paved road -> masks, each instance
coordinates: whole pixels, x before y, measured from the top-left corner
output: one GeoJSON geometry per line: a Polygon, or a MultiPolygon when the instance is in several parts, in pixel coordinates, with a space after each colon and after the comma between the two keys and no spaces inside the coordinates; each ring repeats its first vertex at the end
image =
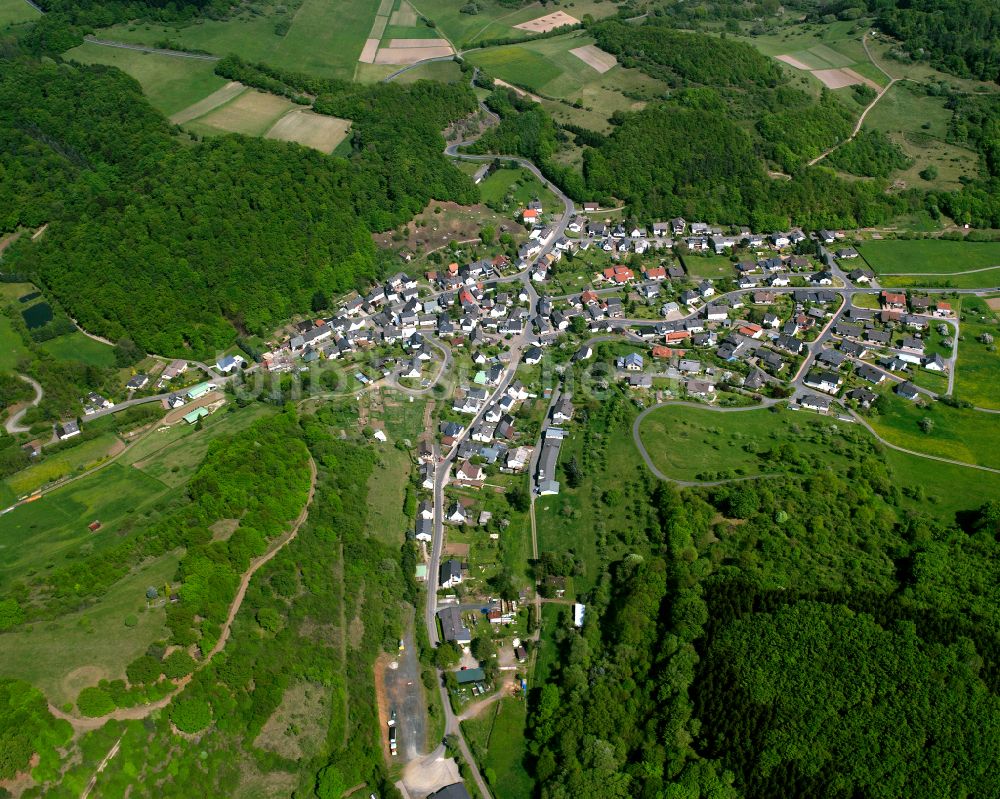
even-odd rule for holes
{"type": "Polygon", "coordinates": [[[18,374],[17,376],[23,381],[27,382],[33,387],[35,394],[34,399],[20,409],[10,415],[5,424],[5,428],[8,434],[14,435],[20,433],[30,432],[30,427],[25,427],[20,425],[20,421],[23,417],[29,408],[38,406],[44,395],[44,391],[39,383],[29,376],[18,374]]]}

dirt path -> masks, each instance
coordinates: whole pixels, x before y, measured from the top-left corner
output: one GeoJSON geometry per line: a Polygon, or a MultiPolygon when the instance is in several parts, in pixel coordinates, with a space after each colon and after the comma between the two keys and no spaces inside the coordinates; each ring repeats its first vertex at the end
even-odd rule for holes
{"type": "Polygon", "coordinates": [[[888,83],[878,91],[877,95],[872,101],[862,112],[851,134],[848,138],[825,151],[808,163],[809,166],[813,166],[824,159],[837,149],[854,139],[859,133],[867,115],[899,79],[895,78],[879,65],[871,54],[867,44],[868,37],[866,33],[862,39],[863,48],[871,63],[889,79],[888,83]]]}
{"type": "Polygon", "coordinates": [[[495,693],[488,697],[471,704],[457,717],[460,722],[476,717],[484,710],[512,693],[513,681],[513,674],[505,671],[501,685],[495,693]]]}
{"type": "MultiPolygon", "coordinates": [[[[305,505],[288,532],[282,537],[264,554],[252,561],[242,578],[217,642],[198,666],[198,672],[209,664],[214,657],[221,651],[229,637],[232,625],[244,599],[251,580],[255,573],[278,554],[288,543],[295,539],[301,526],[307,519],[314,496],[316,485],[317,471],[315,462],[311,456],[309,460],[310,478],[310,487],[305,505]]],[[[51,713],[58,718],[68,721],[73,727],[75,732],[85,732],[96,729],[111,720],[138,720],[146,717],[155,710],[165,708],[190,680],[192,675],[188,675],[177,682],[175,691],[155,702],[130,708],[120,708],[104,716],[89,718],[82,718],[66,713],[49,702],[48,706],[51,713]]]]}
{"type": "Polygon", "coordinates": [[[103,772],[108,763],[116,756],[119,750],[124,735],[123,733],[115,743],[97,767],[81,796],[81,799],[88,799],[88,797],[96,785],[99,774],[103,772]]]}

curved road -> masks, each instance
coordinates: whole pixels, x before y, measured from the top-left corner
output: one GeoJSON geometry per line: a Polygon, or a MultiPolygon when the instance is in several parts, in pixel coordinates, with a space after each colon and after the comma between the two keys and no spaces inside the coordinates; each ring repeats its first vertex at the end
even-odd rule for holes
{"type": "Polygon", "coordinates": [[[7,433],[12,435],[22,433],[30,432],[30,428],[21,426],[19,423],[29,408],[38,406],[44,395],[42,387],[37,381],[26,375],[18,374],[17,376],[23,381],[29,383],[33,388],[35,392],[35,398],[24,406],[10,415],[5,424],[5,428],[7,433]]]}

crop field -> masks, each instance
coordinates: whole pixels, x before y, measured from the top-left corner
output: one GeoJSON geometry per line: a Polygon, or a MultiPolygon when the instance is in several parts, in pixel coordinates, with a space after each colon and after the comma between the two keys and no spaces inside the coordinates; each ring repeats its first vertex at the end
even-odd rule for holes
{"type": "Polygon", "coordinates": [[[57,620],[37,623],[16,631],[0,635],[0,670],[5,676],[21,678],[39,687],[56,706],[74,700],[81,689],[96,684],[101,679],[124,679],[126,665],[146,650],[150,643],[165,635],[163,607],[146,609],[145,591],[150,586],[162,586],[175,575],[180,553],[167,554],[145,563],[114,585],[104,597],[87,610],[61,617],[57,620]],[[125,617],[133,615],[137,623],[133,626],[126,626],[125,617]]]}
{"type": "Polygon", "coordinates": [[[267,131],[266,138],[295,142],[329,154],[347,137],[351,124],[350,120],[317,114],[307,110],[295,109],[285,114],[267,131]]]}
{"type": "Polygon", "coordinates": [[[505,697],[499,701],[495,707],[489,707],[478,717],[463,723],[463,729],[480,766],[486,774],[492,775],[491,787],[502,794],[507,799],[530,799],[533,795],[534,781],[524,767],[523,760],[526,754],[525,728],[526,724],[526,705],[524,699],[505,697]]]}
{"type": "Polygon", "coordinates": [[[103,460],[122,446],[116,436],[110,433],[106,433],[76,446],[48,455],[40,462],[15,473],[6,479],[6,484],[16,496],[28,494],[48,483],[79,471],[83,471],[103,460]]]}
{"type": "Polygon", "coordinates": [[[231,132],[262,137],[289,111],[295,108],[294,104],[284,98],[249,89],[206,115],[186,124],[188,128],[200,133],[213,133],[231,132]]]}
{"type": "Polygon", "coordinates": [[[14,370],[19,360],[27,355],[28,351],[19,335],[14,329],[10,320],[4,315],[0,314],[0,370],[9,371],[14,370]]]}
{"type": "Polygon", "coordinates": [[[22,0],[0,0],[0,28],[4,28],[8,25],[30,21],[35,19],[39,16],[39,12],[22,0]]]}
{"type": "Polygon", "coordinates": [[[893,394],[888,394],[889,409],[880,415],[872,417],[869,421],[882,437],[896,445],[917,451],[966,463],[1000,469],[1000,416],[970,409],[952,408],[937,401],[924,408],[893,394]],[[928,419],[934,424],[929,432],[924,432],[920,427],[922,419],[928,419]]]}
{"type": "Polygon", "coordinates": [[[331,3],[326,0],[305,0],[294,16],[291,27],[283,37],[274,31],[276,25],[285,15],[273,13],[257,16],[247,12],[227,21],[201,20],[188,25],[124,24],[115,26],[100,32],[109,38],[150,45],[167,39],[187,47],[219,55],[236,53],[245,59],[325,77],[351,79],[379,5],[378,0],[347,0],[341,3],[331,3]]]}
{"type": "Polygon", "coordinates": [[[169,488],[161,482],[140,472],[117,463],[113,463],[91,475],[74,482],[33,502],[22,505],[4,516],[0,531],[0,587],[14,579],[59,567],[69,559],[116,543],[139,522],[157,501],[169,493],[169,488]],[[100,521],[102,526],[97,532],[91,532],[87,526],[95,521],[100,521]]]}
{"type": "Polygon", "coordinates": [[[116,365],[114,349],[110,346],[87,336],[81,332],[77,331],[50,340],[42,343],[41,347],[55,357],[62,360],[74,360],[89,365],[101,367],[112,367],[116,365]]]}
{"type": "Polygon", "coordinates": [[[955,395],[980,407],[1000,410],[1000,355],[995,344],[988,345],[979,340],[981,335],[988,334],[993,336],[995,342],[1000,342],[1000,321],[996,312],[990,309],[984,300],[973,297],[964,297],[962,303],[961,339],[955,377],[955,395]]]}
{"type": "Polygon", "coordinates": [[[645,103],[633,98],[637,93],[652,98],[662,95],[665,85],[635,69],[627,69],[619,65],[608,67],[610,56],[603,54],[605,60],[600,70],[584,61],[575,51],[594,47],[594,40],[580,31],[549,39],[471,52],[466,57],[470,62],[483,68],[492,76],[519,86],[523,86],[541,95],[543,104],[558,121],[572,123],[603,132],[610,130],[609,118],[613,112],[641,109],[645,103]],[[578,100],[580,107],[572,107],[578,100]],[[634,96],[626,97],[625,92],[634,96]]]}
{"type": "Polygon", "coordinates": [[[214,92],[226,83],[225,79],[214,74],[214,63],[193,59],[172,57],[117,48],[107,47],[86,42],[67,52],[63,57],[85,64],[102,64],[116,67],[136,79],[140,84],[150,103],[165,115],[170,116],[214,92]]]}
{"type": "MultiPolygon", "coordinates": [[[[1000,266],[1000,242],[977,242],[925,239],[921,240],[885,240],[864,242],[858,247],[862,257],[879,276],[880,281],[885,285],[884,275],[916,275],[919,279],[912,285],[919,285],[921,277],[924,282],[952,280],[958,277],[955,273],[1000,266]]],[[[996,280],[1000,279],[1000,271],[995,273],[988,271],[967,276],[982,281],[984,286],[996,285],[996,280]]]]}

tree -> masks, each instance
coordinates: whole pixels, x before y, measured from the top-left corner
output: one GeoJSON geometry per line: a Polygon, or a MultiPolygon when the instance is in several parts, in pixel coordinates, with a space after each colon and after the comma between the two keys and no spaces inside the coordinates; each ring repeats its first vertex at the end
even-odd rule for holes
{"type": "Polygon", "coordinates": [[[8,598],[0,601],[0,631],[8,630],[24,621],[24,613],[18,602],[13,598],[8,598]]]}
{"type": "Polygon", "coordinates": [[[126,672],[130,684],[135,685],[140,685],[154,683],[159,679],[163,669],[161,662],[155,658],[149,655],[143,655],[130,663],[126,668],[126,672]]]}
{"type": "Polygon", "coordinates": [[[484,244],[489,245],[495,241],[496,235],[496,228],[490,225],[482,227],[480,234],[481,239],[484,244]]]}
{"type": "Polygon", "coordinates": [[[938,175],[938,170],[934,165],[930,165],[919,172],[919,176],[925,181],[931,182],[937,179],[938,175]]]}
{"type": "Polygon", "coordinates": [[[934,420],[929,417],[922,417],[918,423],[921,430],[925,433],[929,434],[933,430],[934,426],[934,420]]]}
{"type": "Polygon", "coordinates": [[[114,354],[117,367],[123,368],[131,366],[139,362],[145,357],[145,353],[129,338],[125,337],[118,340],[114,347],[114,354]]]}
{"type": "Polygon", "coordinates": [[[212,722],[212,714],[211,707],[205,699],[191,697],[187,698],[181,697],[173,701],[170,706],[170,718],[179,730],[188,733],[196,733],[206,728],[212,722]]]}
{"type": "Polygon", "coordinates": [[[485,635],[479,635],[471,641],[471,651],[474,657],[482,663],[492,660],[496,652],[496,648],[491,638],[485,635]]]}
{"type": "Polygon", "coordinates": [[[318,313],[324,310],[328,307],[328,300],[326,295],[322,290],[318,290],[313,293],[311,301],[311,308],[314,313],[318,313]]]}
{"type": "Polygon", "coordinates": [[[522,512],[527,511],[530,505],[530,497],[526,488],[522,485],[516,485],[505,494],[508,502],[513,509],[522,512]]]}
{"type": "Polygon", "coordinates": [[[92,686],[83,689],[78,695],[76,704],[81,714],[88,717],[99,717],[112,712],[115,708],[115,704],[108,692],[103,688],[96,686],[92,686]]]}
{"type": "Polygon", "coordinates": [[[588,328],[586,318],[581,314],[577,314],[571,319],[570,328],[575,335],[582,335],[587,332],[588,328]]]}
{"type": "Polygon", "coordinates": [[[461,654],[454,643],[447,642],[440,645],[435,651],[434,655],[435,665],[441,670],[447,670],[454,667],[459,661],[461,654]]]}
{"type": "Polygon", "coordinates": [[[276,632],[280,629],[282,621],[281,616],[277,610],[273,608],[262,608],[257,612],[256,617],[258,624],[265,630],[269,632],[276,632]]]}
{"type": "Polygon", "coordinates": [[[196,664],[193,658],[182,648],[173,652],[163,660],[162,668],[165,675],[171,679],[177,679],[191,673],[194,669],[196,664]]]}
{"type": "Polygon", "coordinates": [[[331,764],[320,770],[317,776],[315,792],[318,799],[340,799],[349,786],[341,773],[337,767],[331,764]]]}

